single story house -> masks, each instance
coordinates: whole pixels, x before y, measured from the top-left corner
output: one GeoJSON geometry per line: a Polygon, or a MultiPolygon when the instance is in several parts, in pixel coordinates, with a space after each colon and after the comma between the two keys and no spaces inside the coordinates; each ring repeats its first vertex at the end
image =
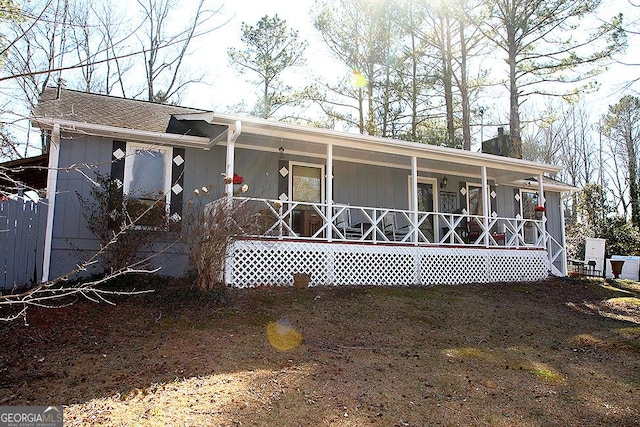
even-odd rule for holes
{"type": "MultiPolygon", "coordinates": [[[[562,197],[574,188],[548,178],[559,172],[560,167],[508,157],[246,117],[238,117],[201,110],[48,87],[43,93],[30,119],[40,129],[50,148],[47,187],[48,210],[44,253],[43,280],[54,278],[73,269],[79,262],[72,248],[97,248],[95,237],[87,230],[77,196],[90,194],[92,170],[107,174],[121,182],[123,193],[139,190],[163,194],[167,216],[179,224],[194,190],[215,183],[224,200],[236,199],[250,206],[260,225],[231,242],[225,267],[226,284],[241,287],[292,283],[293,272],[305,272],[311,275],[311,285],[385,284],[398,285],[537,280],[567,273],[562,197]],[[250,189],[245,193],[234,192],[233,174],[241,176],[250,189]]],[[[184,247],[174,246],[151,261],[166,275],[184,276],[190,267],[184,247]]]]}

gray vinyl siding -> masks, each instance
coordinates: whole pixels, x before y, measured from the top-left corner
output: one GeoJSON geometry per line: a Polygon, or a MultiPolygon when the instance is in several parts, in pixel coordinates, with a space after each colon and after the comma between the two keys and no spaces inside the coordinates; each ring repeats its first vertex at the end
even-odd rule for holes
{"type": "Polygon", "coordinates": [[[497,194],[496,198],[497,214],[499,217],[514,218],[518,212],[516,212],[516,202],[514,196],[514,188],[509,186],[499,185],[495,187],[496,194],[497,194]]]}
{"type": "Polygon", "coordinates": [[[66,274],[76,268],[77,264],[87,258],[88,254],[99,247],[98,243],[88,229],[82,211],[78,196],[89,197],[92,183],[82,174],[94,178],[96,171],[107,175],[110,171],[111,151],[111,140],[88,136],[67,135],[63,134],[61,138],[55,212],[53,224],[52,249],[49,279],[52,279],[66,274]]]}
{"type": "MultiPolygon", "coordinates": [[[[249,186],[249,190],[245,195],[251,197],[265,198],[274,199],[278,197],[278,153],[254,151],[243,149],[237,149],[235,155],[235,168],[237,173],[245,178],[245,183],[249,186]]],[[[220,172],[217,176],[220,177],[220,172]]]]}
{"type": "Polygon", "coordinates": [[[339,203],[345,203],[351,205],[407,209],[409,201],[408,194],[408,181],[409,171],[405,170],[374,165],[342,162],[334,162],[334,202],[339,203]]]}
{"type": "MultiPolygon", "coordinates": [[[[235,152],[235,172],[242,176],[249,189],[245,196],[252,197],[277,198],[278,153],[254,151],[238,148],[235,152]]],[[[221,196],[224,191],[223,174],[226,170],[226,147],[219,146],[207,151],[200,149],[187,149],[185,155],[186,159],[185,176],[185,201],[193,197],[193,190],[199,188],[213,184],[213,197],[221,196]]]]}
{"type": "MultiPolygon", "coordinates": [[[[70,272],[91,253],[97,250],[100,245],[88,230],[77,194],[89,197],[92,184],[80,171],[93,179],[96,171],[105,174],[110,174],[113,140],[108,138],[80,137],[67,138],[63,136],[60,151],[59,165],[61,170],[58,174],[56,206],[55,211],[50,279],[70,272]],[[69,167],[77,164],[81,171],[69,167]]],[[[210,150],[194,149],[186,149],[185,154],[184,189],[184,204],[194,197],[193,189],[213,184],[212,199],[221,196],[224,191],[223,177],[226,167],[226,147],[219,146],[210,150]]],[[[238,148],[235,153],[236,172],[243,176],[250,189],[245,195],[253,197],[277,198],[278,154],[254,151],[238,148]]],[[[184,275],[188,270],[188,256],[184,245],[176,245],[151,261],[152,267],[161,267],[160,274],[175,276],[184,275]]]]}
{"type": "MultiPolygon", "coordinates": [[[[384,207],[408,208],[407,178],[409,174],[408,170],[337,161],[333,165],[334,183],[333,196],[335,203],[348,203],[352,205],[384,207]]],[[[274,199],[278,197],[278,153],[255,151],[238,148],[235,152],[235,172],[242,176],[250,189],[245,195],[249,197],[267,198],[274,199]]],[[[187,165],[185,169],[185,201],[192,197],[193,189],[214,183],[215,195],[220,196],[224,190],[221,174],[225,172],[226,147],[215,147],[209,151],[189,148],[186,153],[187,165]]],[[[325,167],[325,160],[312,157],[287,155],[287,161],[314,164],[325,167]]]]}
{"type": "Polygon", "coordinates": [[[89,137],[79,138],[75,137],[69,140],[63,140],[60,152],[55,214],[54,229],[54,236],[62,236],[72,239],[80,239],[93,238],[86,228],[86,223],[82,214],[77,193],[85,197],[89,197],[92,184],[83,174],[94,179],[96,171],[106,175],[110,172],[111,145],[102,143],[99,138],[89,137]]]}
{"type": "Polygon", "coordinates": [[[184,201],[186,202],[193,197],[193,190],[199,188],[213,184],[215,193],[223,193],[223,187],[221,173],[225,172],[225,150],[221,147],[214,147],[208,151],[200,149],[186,149],[185,153],[184,188],[184,201]]]}
{"type": "Polygon", "coordinates": [[[563,230],[562,228],[560,211],[563,207],[560,193],[556,192],[545,191],[546,204],[547,210],[546,214],[547,218],[546,229],[559,243],[562,243],[563,230]]]}
{"type": "MultiPolygon", "coordinates": [[[[546,226],[547,230],[559,243],[563,235],[560,212],[561,206],[560,193],[545,190],[547,213],[546,211],[547,222],[546,226]]],[[[496,187],[497,213],[499,217],[514,218],[519,214],[519,204],[514,198],[517,187],[501,185],[496,187]]]]}
{"type": "MultiPolygon", "coordinates": [[[[113,138],[81,137],[74,135],[71,139],[63,134],[59,154],[59,167],[53,232],[51,262],[49,278],[55,278],[73,271],[77,265],[85,260],[99,249],[99,243],[88,229],[87,223],[84,217],[78,194],[90,199],[90,192],[93,185],[87,177],[94,179],[97,172],[109,176],[111,169],[113,138]]],[[[171,247],[167,252],[152,260],[151,267],[162,267],[160,274],[172,275],[184,274],[187,258],[182,247],[171,247]]],[[[96,264],[86,274],[99,273],[100,268],[96,264]]]]}
{"type": "Polygon", "coordinates": [[[78,196],[89,197],[92,184],[84,175],[94,179],[96,171],[107,175],[110,169],[111,147],[101,142],[100,138],[88,137],[75,137],[65,140],[64,134],[60,150],[59,165],[53,235],[53,249],[66,248],[70,242],[77,247],[82,249],[95,247],[93,236],[87,228],[87,224],[84,218],[78,196]]]}

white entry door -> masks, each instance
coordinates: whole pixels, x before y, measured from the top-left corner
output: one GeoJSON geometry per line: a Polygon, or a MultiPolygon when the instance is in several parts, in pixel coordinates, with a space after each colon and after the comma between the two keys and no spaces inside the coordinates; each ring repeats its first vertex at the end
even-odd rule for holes
{"type": "MultiPolygon", "coordinates": [[[[417,192],[418,205],[417,210],[421,212],[437,212],[438,208],[437,189],[437,180],[434,178],[430,178],[418,177],[417,192]]],[[[429,215],[428,220],[423,221],[419,228],[431,243],[439,239],[438,226],[438,218],[434,215],[429,215]]],[[[409,189],[409,205],[413,210],[413,202],[411,184],[411,179],[409,179],[410,188],[409,189]]]]}

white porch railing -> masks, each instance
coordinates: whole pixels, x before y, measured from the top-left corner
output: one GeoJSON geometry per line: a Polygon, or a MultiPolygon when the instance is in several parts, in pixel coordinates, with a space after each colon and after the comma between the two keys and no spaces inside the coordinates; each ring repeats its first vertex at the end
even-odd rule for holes
{"type": "MultiPolygon", "coordinates": [[[[418,211],[414,221],[414,211],[408,210],[333,204],[331,214],[327,216],[327,205],[319,203],[284,202],[258,198],[235,197],[233,207],[243,214],[234,220],[243,236],[270,239],[306,240],[396,244],[451,246],[478,246],[482,247],[554,249],[554,261],[559,257],[562,248],[559,243],[544,231],[543,220],[500,217],[489,217],[485,226],[484,217],[475,215],[418,211]]],[[[224,202],[220,199],[211,203],[209,209],[224,202]]]]}
{"type": "MultiPolygon", "coordinates": [[[[408,210],[334,204],[328,216],[328,205],[319,203],[290,202],[258,198],[234,197],[232,207],[231,217],[241,237],[292,241],[304,241],[396,245],[402,246],[492,248],[507,249],[537,249],[547,251],[549,270],[554,275],[566,275],[565,248],[545,230],[545,218],[539,220],[501,217],[486,218],[476,215],[430,212],[416,212],[408,210]]],[[[214,209],[229,200],[221,199],[211,203],[207,209],[214,209]]]]}

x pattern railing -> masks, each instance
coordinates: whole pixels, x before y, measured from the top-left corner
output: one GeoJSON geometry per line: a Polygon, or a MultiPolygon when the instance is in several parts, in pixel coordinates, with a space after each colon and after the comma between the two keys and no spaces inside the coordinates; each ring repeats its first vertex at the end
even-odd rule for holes
{"type": "Polygon", "coordinates": [[[485,217],[475,215],[431,212],[416,212],[407,210],[334,204],[328,216],[326,204],[307,203],[254,198],[234,197],[233,202],[223,199],[210,203],[207,209],[216,209],[222,206],[232,206],[233,212],[243,212],[241,217],[232,216],[231,220],[240,237],[265,239],[358,242],[373,244],[410,244],[420,246],[450,246],[543,249],[548,253],[550,272],[561,276],[566,269],[564,258],[566,253],[564,246],[545,230],[545,220],[498,217],[485,217]],[[305,228],[312,231],[303,236],[300,216],[303,210],[311,212],[317,221],[315,227],[305,228]],[[471,234],[469,224],[473,224],[475,232],[471,234]],[[347,224],[339,223],[346,217],[347,224]]]}
{"type": "MultiPolygon", "coordinates": [[[[539,248],[549,250],[554,262],[562,255],[564,247],[545,231],[543,220],[497,217],[485,217],[475,215],[431,212],[416,212],[408,210],[368,207],[337,204],[333,205],[331,214],[327,216],[327,205],[301,202],[285,202],[266,199],[236,197],[233,202],[234,210],[241,206],[244,217],[233,219],[236,227],[244,237],[342,241],[355,241],[371,243],[468,246],[522,248],[539,248]],[[318,225],[306,236],[301,232],[300,213],[304,210],[311,211],[318,220],[318,225]],[[344,218],[347,213],[349,232],[339,225],[339,219],[344,218]],[[469,232],[469,224],[474,224],[477,231],[472,237],[469,232]]],[[[222,199],[209,204],[210,208],[223,204],[222,199]]]]}

